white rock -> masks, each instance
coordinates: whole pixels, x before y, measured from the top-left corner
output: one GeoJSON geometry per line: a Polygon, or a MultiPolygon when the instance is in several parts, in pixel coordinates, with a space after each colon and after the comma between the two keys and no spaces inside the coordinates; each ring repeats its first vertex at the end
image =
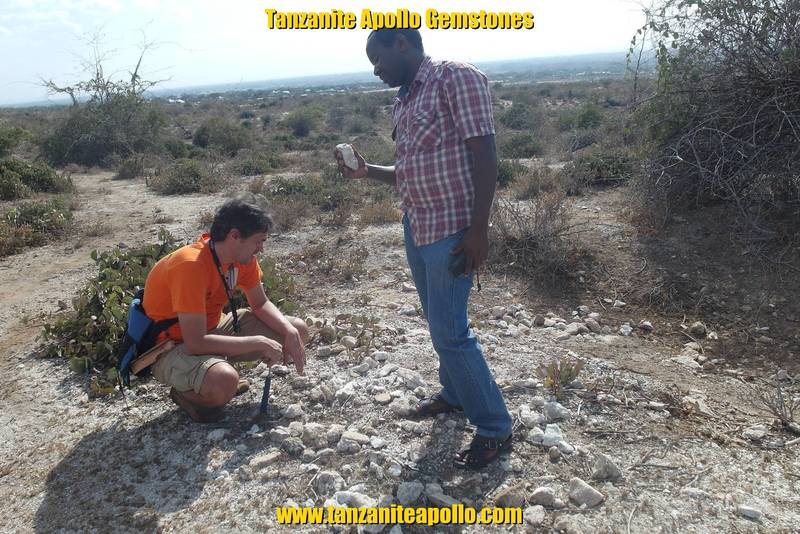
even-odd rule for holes
{"type": "Polygon", "coordinates": [[[227,429],[221,428],[220,429],[216,429],[208,433],[208,440],[213,441],[219,441],[226,435],[227,431],[227,429]]]}
{"type": "Polygon", "coordinates": [[[638,328],[643,331],[648,333],[652,332],[654,328],[653,327],[652,323],[649,321],[643,320],[638,324],[638,328]]]}
{"type": "Polygon", "coordinates": [[[543,506],[537,505],[527,507],[524,512],[523,517],[526,524],[536,527],[540,526],[544,523],[546,514],[543,506]]]}
{"type": "Polygon", "coordinates": [[[569,498],[578,505],[581,506],[593,507],[598,505],[604,501],[605,496],[581,479],[576,476],[569,481],[569,498]]]}
{"type": "Polygon", "coordinates": [[[404,368],[397,368],[396,374],[402,378],[404,382],[405,388],[412,390],[420,386],[424,387],[427,385],[425,381],[419,373],[410,369],[404,368]]]}
{"type": "Polygon", "coordinates": [[[683,366],[687,367],[691,369],[699,369],[702,367],[695,359],[690,356],[684,354],[680,354],[682,355],[676,357],[670,358],[670,360],[683,366]]]}
{"type": "Polygon", "coordinates": [[[306,445],[316,449],[325,447],[328,443],[328,439],[326,433],[327,432],[325,428],[322,424],[311,422],[304,425],[303,434],[303,441],[306,445]]]}
{"type": "Polygon", "coordinates": [[[600,333],[602,332],[602,328],[594,319],[590,318],[586,318],[584,321],[585,324],[591,332],[596,333],[600,333]]]}
{"type": "Polygon", "coordinates": [[[288,419],[292,420],[301,418],[304,414],[303,407],[299,404],[291,404],[285,409],[284,416],[288,419]]]}
{"type": "Polygon", "coordinates": [[[626,306],[626,303],[623,301],[619,300],[615,300],[613,303],[613,307],[616,308],[621,308],[626,306]]]}
{"type": "Polygon", "coordinates": [[[545,404],[543,410],[547,421],[551,422],[561,420],[568,418],[571,414],[570,410],[565,407],[559,403],[555,401],[550,401],[545,404]]]}
{"type": "Polygon", "coordinates": [[[412,284],[405,281],[402,285],[402,291],[405,292],[416,292],[417,288],[412,284]]]}
{"type": "Polygon", "coordinates": [[[535,489],[531,494],[528,499],[529,504],[545,506],[549,508],[554,506],[556,499],[555,491],[552,488],[544,486],[535,489]]]}
{"type": "Polygon", "coordinates": [[[619,329],[619,333],[624,336],[626,336],[626,337],[631,335],[633,331],[633,329],[629,324],[625,323],[625,324],[621,325],[619,329]]]}
{"type": "Polygon", "coordinates": [[[575,449],[572,445],[565,441],[562,441],[557,444],[557,447],[561,454],[570,455],[574,453],[575,449]]]}
{"type": "Polygon", "coordinates": [[[556,445],[560,442],[564,440],[560,429],[558,425],[554,424],[548,424],[545,429],[544,436],[542,440],[542,445],[548,448],[556,445]]]}
{"type": "Polygon", "coordinates": [[[369,439],[370,446],[374,449],[381,449],[385,447],[387,442],[383,439],[379,437],[375,436],[374,436],[369,439]]]}
{"type": "Polygon", "coordinates": [[[407,506],[418,502],[425,488],[421,482],[415,481],[410,482],[404,482],[399,485],[396,494],[397,503],[403,506],[407,506]]]}
{"type": "Polygon", "coordinates": [[[545,435],[543,431],[538,426],[533,428],[528,432],[526,436],[526,440],[532,443],[537,444],[542,444],[545,435]]]}
{"type": "Polygon", "coordinates": [[[335,397],[337,401],[342,402],[348,400],[356,395],[356,384],[353,380],[335,392],[335,397]]]}
{"type": "Polygon", "coordinates": [[[345,487],[345,482],[342,476],[337,471],[320,471],[315,477],[314,482],[314,486],[317,492],[322,495],[329,495],[341,490],[345,487]]]}
{"type": "Polygon", "coordinates": [[[765,425],[759,424],[758,425],[754,425],[744,430],[742,435],[746,439],[753,441],[760,441],[768,434],[768,429],[765,425]]]}
{"type": "Polygon", "coordinates": [[[382,351],[376,351],[372,353],[372,358],[379,362],[383,362],[388,360],[390,356],[388,352],[382,351]]]}

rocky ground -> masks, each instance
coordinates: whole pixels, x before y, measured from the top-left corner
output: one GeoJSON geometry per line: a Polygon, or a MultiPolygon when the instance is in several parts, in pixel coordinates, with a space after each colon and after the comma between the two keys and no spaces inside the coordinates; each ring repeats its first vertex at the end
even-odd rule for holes
{"type": "MultiPolygon", "coordinates": [[[[193,424],[168,400],[166,388],[152,381],[137,382],[127,395],[89,400],[85,378],[72,374],[64,363],[34,357],[42,313],[56,312],[92,273],[89,249],[149,241],[162,224],[179,236],[195,237],[200,211],[213,209],[224,197],[157,197],[141,184],[110,181],[105,174],[77,177],[82,205],[77,213],[78,227],[108,220],[110,233],[53,244],[0,261],[0,366],[0,523],[7,532],[161,531],[326,531],[322,526],[279,526],[274,507],[287,506],[465,505],[522,507],[526,522],[509,530],[521,532],[800,532],[800,444],[753,403],[753,385],[742,378],[745,373],[708,348],[717,334],[704,324],[685,323],[686,345],[667,336],[666,321],[635,309],[610,293],[605,299],[564,298],[560,306],[536,298],[520,280],[485,275],[481,293],[473,292],[470,315],[515,420],[514,450],[509,457],[476,474],[454,469],[451,455],[469,442],[473,429],[461,414],[417,422],[406,417],[416,401],[437,390],[437,363],[403,258],[399,224],[335,230],[308,225],[294,232],[272,237],[265,247],[296,279],[303,313],[315,327],[306,376],[274,367],[271,420],[256,415],[265,371],[262,366],[241,369],[253,386],[233,402],[223,422],[210,426],[193,424]],[[342,257],[364,246],[369,252],[361,273],[349,281],[321,274],[308,255],[309,247],[321,244],[342,257]],[[556,399],[535,372],[539,364],[556,358],[586,361],[578,377],[556,399]]],[[[419,532],[428,528],[389,525],[363,529],[369,532],[419,532]]],[[[479,532],[486,527],[463,525],[433,530],[479,532]]],[[[792,392],[792,370],[776,376],[792,392]]]]}

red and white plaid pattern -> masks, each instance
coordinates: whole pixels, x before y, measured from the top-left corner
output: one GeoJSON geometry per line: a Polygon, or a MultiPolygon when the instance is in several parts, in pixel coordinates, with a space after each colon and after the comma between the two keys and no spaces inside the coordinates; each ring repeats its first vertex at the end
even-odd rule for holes
{"type": "Polygon", "coordinates": [[[395,168],[398,188],[404,210],[409,219],[415,245],[420,246],[430,244],[469,226],[471,222],[474,193],[472,181],[473,161],[464,140],[474,137],[494,134],[490,91],[486,76],[470,64],[447,61],[433,61],[426,55],[410,87],[402,87],[395,100],[393,111],[394,138],[396,142],[395,168]]]}

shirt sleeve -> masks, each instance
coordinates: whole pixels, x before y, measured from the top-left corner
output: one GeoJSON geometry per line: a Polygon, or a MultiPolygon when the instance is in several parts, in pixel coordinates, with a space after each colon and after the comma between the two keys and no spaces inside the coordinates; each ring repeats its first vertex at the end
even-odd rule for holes
{"type": "Polygon", "coordinates": [[[187,261],[179,263],[171,268],[169,275],[169,285],[172,302],[172,307],[175,313],[206,313],[207,278],[205,267],[199,262],[187,261]]]}
{"type": "Polygon", "coordinates": [[[485,75],[476,69],[465,66],[458,66],[448,70],[448,74],[444,78],[444,87],[451,114],[459,136],[465,140],[470,138],[495,134],[492,112],[492,103],[488,80],[485,75]]]}
{"type": "Polygon", "coordinates": [[[259,264],[255,256],[254,256],[249,263],[240,267],[239,275],[237,281],[237,286],[246,291],[254,287],[261,282],[263,273],[259,264]]]}

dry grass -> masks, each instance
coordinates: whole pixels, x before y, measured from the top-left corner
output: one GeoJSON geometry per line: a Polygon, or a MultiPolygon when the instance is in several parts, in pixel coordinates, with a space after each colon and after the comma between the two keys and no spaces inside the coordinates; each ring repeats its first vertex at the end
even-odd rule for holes
{"type": "Polygon", "coordinates": [[[377,202],[366,204],[359,209],[358,214],[358,224],[362,227],[370,225],[380,225],[399,222],[401,220],[402,214],[400,210],[396,208],[395,203],[389,199],[385,199],[377,202]]]}
{"type": "Polygon", "coordinates": [[[101,220],[97,220],[89,224],[84,227],[84,235],[88,237],[99,237],[112,234],[113,232],[113,225],[109,221],[101,220]]]}

